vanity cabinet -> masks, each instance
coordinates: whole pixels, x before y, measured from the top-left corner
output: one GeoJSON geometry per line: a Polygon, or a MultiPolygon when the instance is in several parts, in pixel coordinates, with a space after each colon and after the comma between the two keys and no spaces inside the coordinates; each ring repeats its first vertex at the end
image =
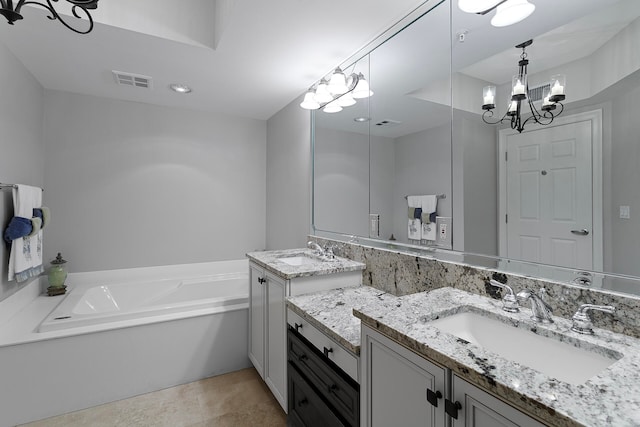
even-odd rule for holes
{"type": "Polygon", "coordinates": [[[287,396],[287,359],[286,316],[285,297],[343,287],[356,286],[360,285],[362,280],[362,271],[353,271],[319,275],[304,276],[287,279],[282,278],[254,262],[249,262],[250,285],[249,292],[249,331],[248,356],[254,366],[284,410],[288,413],[287,396]]]}
{"type": "Polygon", "coordinates": [[[451,427],[545,427],[541,423],[460,377],[449,370],[420,356],[363,324],[362,329],[361,358],[362,376],[361,389],[361,418],[363,427],[381,427],[393,425],[431,427],[446,427],[451,419],[451,427]]]}

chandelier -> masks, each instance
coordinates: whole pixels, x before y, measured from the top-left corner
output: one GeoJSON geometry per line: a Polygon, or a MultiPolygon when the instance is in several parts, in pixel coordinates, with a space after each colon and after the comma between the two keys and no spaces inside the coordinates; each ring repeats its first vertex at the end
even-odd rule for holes
{"type": "Polygon", "coordinates": [[[99,0],[65,0],[72,5],[72,12],[74,17],[81,20],[85,16],[88,20],[88,28],[84,29],[75,28],[68,23],[59,15],[54,6],[59,0],[46,0],[42,3],[31,0],[17,0],[14,6],[14,0],[0,0],[0,14],[5,17],[10,25],[14,25],[15,21],[23,19],[23,17],[20,13],[22,6],[27,5],[32,5],[41,7],[49,11],[50,15],[47,17],[52,20],[59,20],[64,26],[73,31],[80,34],[87,34],[92,30],[94,25],[92,17],[89,10],[97,9],[97,4],[99,0]]]}
{"type": "Polygon", "coordinates": [[[369,84],[362,73],[357,74],[353,72],[347,77],[343,72],[339,66],[331,75],[329,79],[323,78],[306,92],[303,100],[300,105],[303,109],[314,110],[322,109],[325,113],[335,113],[341,111],[344,107],[348,107],[357,103],[357,99],[367,98],[374,94],[370,89],[369,84]]]}
{"type": "Polygon", "coordinates": [[[495,124],[509,122],[512,129],[522,133],[526,124],[531,121],[543,125],[548,125],[563,112],[564,106],[560,101],[565,100],[566,76],[559,74],[551,76],[550,83],[544,85],[540,88],[533,89],[542,91],[541,96],[542,103],[540,107],[541,113],[532,102],[533,94],[529,89],[527,79],[527,67],[529,63],[525,49],[532,44],[533,40],[529,40],[515,47],[523,50],[520,56],[518,75],[513,76],[511,95],[507,111],[502,118],[496,121],[489,120],[494,116],[496,87],[491,85],[483,88],[483,103],[482,108],[484,112],[482,118],[486,124],[495,124]],[[526,113],[525,109],[527,105],[531,115],[523,121],[522,114],[526,113]]]}

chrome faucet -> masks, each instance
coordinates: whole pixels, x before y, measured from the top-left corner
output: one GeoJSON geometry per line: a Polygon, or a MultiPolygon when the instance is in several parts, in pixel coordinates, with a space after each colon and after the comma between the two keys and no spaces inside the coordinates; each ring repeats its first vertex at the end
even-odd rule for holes
{"type": "Polygon", "coordinates": [[[324,256],[325,252],[323,248],[317,242],[313,241],[308,241],[307,246],[309,248],[314,250],[316,255],[319,256],[324,256]]]}
{"type": "Polygon", "coordinates": [[[517,294],[517,299],[523,303],[529,300],[531,303],[532,314],[531,318],[536,322],[541,323],[553,323],[551,306],[545,301],[546,290],[541,287],[537,294],[530,290],[523,290],[517,294]]]}
{"type": "Polygon", "coordinates": [[[488,282],[493,286],[498,287],[507,291],[507,293],[502,297],[503,305],[503,310],[509,312],[519,312],[519,305],[515,295],[514,294],[513,290],[510,286],[501,283],[493,279],[488,282]]]}
{"type": "Polygon", "coordinates": [[[594,334],[592,321],[588,313],[591,310],[595,310],[613,314],[615,311],[615,307],[611,306],[587,304],[582,304],[572,318],[573,322],[572,331],[583,334],[594,334]]]}

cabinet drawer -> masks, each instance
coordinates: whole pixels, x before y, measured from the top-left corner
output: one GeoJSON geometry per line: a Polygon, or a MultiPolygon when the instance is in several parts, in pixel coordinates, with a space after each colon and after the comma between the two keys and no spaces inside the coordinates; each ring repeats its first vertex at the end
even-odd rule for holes
{"type": "Polygon", "coordinates": [[[296,427],[319,427],[334,426],[339,427],[344,425],[340,419],[335,415],[318,394],[309,386],[291,363],[288,364],[288,374],[289,378],[288,383],[289,409],[287,421],[287,426],[296,427]]]}
{"type": "Polygon", "coordinates": [[[358,357],[344,348],[313,326],[307,321],[289,309],[287,311],[287,323],[312,344],[316,348],[323,353],[353,379],[357,382],[359,378],[358,357]]]}
{"type": "Polygon", "coordinates": [[[345,419],[348,425],[355,426],[359,425],[359,393],[357,383],[338,369],[303,338],[289,328],[288,333],[288,355],[290,365],[295,366],[303,376],[328,403],[339,414],[345,419]]]}

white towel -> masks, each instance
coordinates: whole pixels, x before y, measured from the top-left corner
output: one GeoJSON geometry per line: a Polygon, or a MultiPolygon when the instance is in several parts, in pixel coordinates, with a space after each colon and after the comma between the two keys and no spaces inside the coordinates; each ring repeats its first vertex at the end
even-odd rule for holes
{"type": "Polygon", "coordinates": [[[415,240],[421,240],[422,236],[421,231],[421,224],[420,219],[409,219],[408,222],[408,239],[415,240]]]}
{"type": "Polygon", "coordinates": [[[422,232],[421,230],[422,237],[421,235],[422,240],[426,240],[435,241],[437,236],[436,231],[436,223],[422,223],[422,232]]]}
{"type": "MultiPolygon", "coordinates": [[[[44,270],[43,266],[42,229],[34,235],[30,237],[26,236],[12,241],[9,263],[8,274],[8,281],[15,280],[18,282],[23,282],[42,273],[44,270]]],[[[42,192],[41,188],[24,185],[18,185],[13,190],[14,216],[17,216],[30,219],[33,217],[33,209],[38,208],[42,206],[42,192]]]]}
{"type": "Polygon", "coordinates": [[[424,196],[407,196],[407,201],[409,209],[410,208],[422,208],[422,197],[424,196]]]}
{"type": "Polygon", "coordinates": [[[422,212],[430,214],[436,212],[437,208],[437,195],[424,195],[415,197],[419,197],[420,207],[422,208],[422,212]]]}

